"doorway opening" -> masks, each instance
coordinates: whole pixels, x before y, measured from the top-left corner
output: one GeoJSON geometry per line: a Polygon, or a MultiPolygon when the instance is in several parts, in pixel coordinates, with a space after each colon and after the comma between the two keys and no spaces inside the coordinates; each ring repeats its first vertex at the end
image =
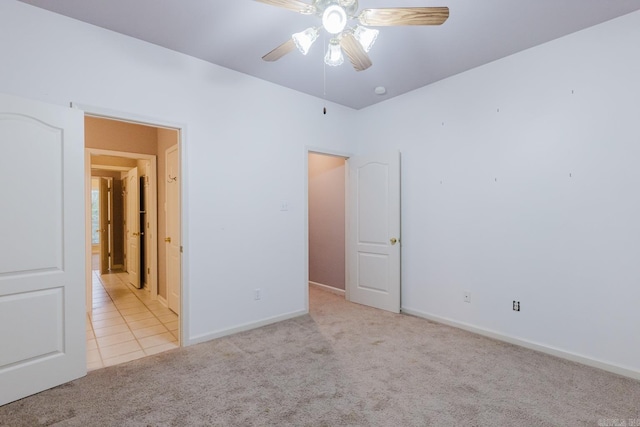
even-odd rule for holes
{"type": "Polygon", "coordinates": [[[347,158],[343,156],[309,151],[308,156],[308,278],[309,286],[336,294],[345,297],[346,293],[346,200],[347,158]]]}
{"type": "Polygon", "coordinates": [[[339,282],[330,278],[344,275],[344,296],[346,300],[396,313],[400,312],[401,281],[400,198],[400,152],[391,152],[365,156],[352,156],[308,150],[307,156],[308,180],[308,225],[307,229],[308,255],[308,275],[309,285],[342,294],[339,282]],[[344,213],[343,218],[315,229],[314,220],[326,221],[336,213],[344,213]],[[333,199],[329,189],[344,188],[333,199]],[[316,181],[319,185],[320,191],[315,190],[316,181]],[[319,267],[314,264],[317,260],[321,263],[319,267]]]}
{"type": "Polygon", "coordinates": [[[87,195],[87,209],[91,209],[91,215],[87,215],[87,235],[91,242],[87,255],[87,363],[90,370],[140,358],[180,346],[182,286],[181,205],[182,178],[179,167],[180,151],[180,130],[101,116],[85,115],[85,174],[91,193],[87,195]],[[175,154],[167,165],[167,150],[175,154]]]}

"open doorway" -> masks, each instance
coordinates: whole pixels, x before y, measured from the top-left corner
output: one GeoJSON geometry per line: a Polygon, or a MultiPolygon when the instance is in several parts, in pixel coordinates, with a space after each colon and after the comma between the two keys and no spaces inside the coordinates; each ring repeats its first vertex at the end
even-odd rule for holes
{"type": "Polygon", "coordinates": [[[346,282],[346,256],[345,252],[346,236],[346,157],[331,155],[315,152],[308,152],[308,220],[309,286],[345,296],[346,282]]]}
{"type": "Polygon", "coordinates": [[[401,281],[400,198],[400,152],[391,152],[365,156],[349,156],[336,153],[324,153],[309,150],[307,154],[308,178],[308,273],[309,286],[344,295],[346,300],[396,313],[400,312],[401,281]],[[344,283],[339,281],[344,276],[344,283]]]}
{"type": "MultiPolygon", "coordinates": [[[[168,257],[168,241],[176,242],[181,255],[181,237],[167,235],[168,230],[180,229],[181,196],[181,176],[179,168],[172,167],[169,180],[166,158],[166,150],[174,150],[179,160],[179,130],[122,121],[103,117],[85,116],[85,172],[91,183],[92,194],[96,182],[99,202],[98,217],[98,261],[93,248],[88,254],[87,309],[88,315],[87,338],[87,362],[89,370],[128,361],[180,346],[181,256],[168,257]],[[169,306],[170,290],[174,290],[171,296],[173,304],[169,306]]],[[[95,237],[93,215],[87,215],[92,243],[95,237]]]]}

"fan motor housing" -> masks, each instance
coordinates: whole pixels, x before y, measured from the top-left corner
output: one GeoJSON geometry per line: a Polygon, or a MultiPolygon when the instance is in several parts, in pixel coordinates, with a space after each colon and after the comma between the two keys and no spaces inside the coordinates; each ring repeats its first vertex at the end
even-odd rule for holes
{"type": "Polygon", "coordinates": [[[332,5],[337,5],[343,7],[349,18],[354,17],[358,9],[358,0],[314,0],[313,5],[316,9],[316,13],[318,16],[322,16],[326,8],[332,5]]]}

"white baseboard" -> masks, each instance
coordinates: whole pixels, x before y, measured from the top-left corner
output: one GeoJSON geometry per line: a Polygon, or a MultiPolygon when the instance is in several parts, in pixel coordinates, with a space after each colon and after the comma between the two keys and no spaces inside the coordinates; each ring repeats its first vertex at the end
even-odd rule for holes
{"type": "Polygon", "coordinates": [[[340,289],[336,288],[326,285],[311,281],[309,281],[309,286],[312,286],[322,290],[330,292],[340,296],[345,297],[345,290],[340,289]]]}
{"type": "Polygon", "coordinates": [[[157,299],[160,304],[161,304],[166,308],[168,308],[168,304],[167,300],[163,297],[159,295],[157,295],[157,299]]]}
{"type": "Polygon", "coordinates": [[[502,334],[491,330],[477,327],[473,325],[438,316],[412,309],[403,307],[400,312],[461,329],[498,340],[530,349],[575,362],[600,369],[620,375],[638,380],[640,380],[640,372],[635,370],[612,364],[559,349],[545,345],[502,334]]]}
{"type": "Polygon", "coordinates": [[[230,335],[258,328],[308,314],[308,310],[302,310],[272,317],[255,322],[251,322],[235,327],[227,329],[199,335],[188,339],[183,340],[183,345],[188,346],[208,341],[230,335]]]}

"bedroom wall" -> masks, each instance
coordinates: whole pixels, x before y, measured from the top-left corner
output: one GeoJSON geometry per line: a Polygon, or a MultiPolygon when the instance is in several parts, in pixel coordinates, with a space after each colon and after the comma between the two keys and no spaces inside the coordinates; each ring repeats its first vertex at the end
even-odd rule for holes
{"type": "Polygon", "coordinates": [[[640,294],[640,98],[638,41],[640,37],[640,13],[633,13],[442,81],[369,108],[360,112],[360,152],[399,149],[402,153],[402,310],[461,326],[640,378],[640,348],[637,344],[640,294]],[[521,312],[512,311],[513,299],[521,302],[521,312]],[[471,303],[463,302],[463,292],[471,291],[471,303]]]}
{"type": "Polygon", "coordinates": [[[349,137],[344,130],[351,128],[356,112],[330,103],[330,114],[322,115],[323,101],[165,49],[11,0],[0,0],[0,50],[3,56],[0,71],[0,92],[65,106],[72,102],[180,124],[185,127],[182,168],[186,189],[184,193],[184,277],[187,309],[185,343],[194,343],[245,328],[303,313],[307,310],[306,221],[306,146],[337,150],[351,150],[349,137]],[[254,300],[255,288],[262,289],[262,300],[254,300]],[[289,211],[279,211],[282,201],[287,201],[289,211]]]}

